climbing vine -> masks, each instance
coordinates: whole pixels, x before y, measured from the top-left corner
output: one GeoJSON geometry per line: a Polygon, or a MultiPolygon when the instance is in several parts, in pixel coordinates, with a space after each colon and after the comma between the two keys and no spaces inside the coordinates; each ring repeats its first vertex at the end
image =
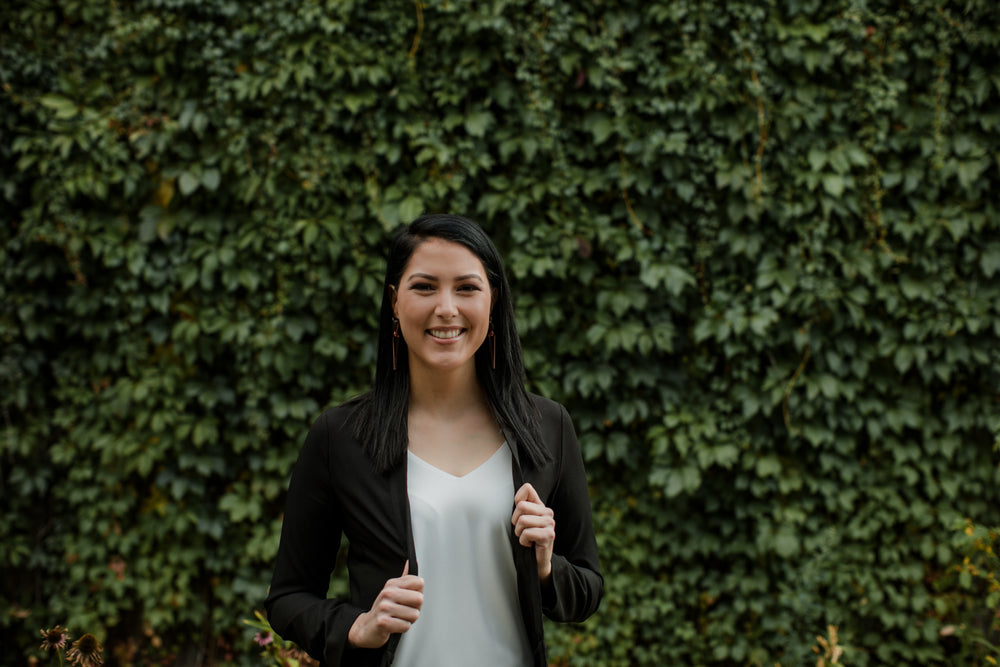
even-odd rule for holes
{"type": "Polygon", "coordinates": [[[513,284],[531,389],[565,403],[574,419],[588,468],[607,593],[598,615],[581,626],[548,626],[549,659],[557,665],[774,665],[988,664],[997,658],[996,540],[1000,418],[1000,74],[1000,11],[992,1],[590,2],[506,0],[384,3],[202,0],[39,0],[0,8],[0,599],[0,661],[13,665],[37,654],[39,628],[86,628],[104,638],[105,656],[119,664],[252,664],[259,649],[244,621],[261,607],[277,543],[288,475],[308,426],[324,408],[365,389],[371,378],[383,251],[390,230],[426,211],[453,211],[479,219],[500,246],[513,284]]]}

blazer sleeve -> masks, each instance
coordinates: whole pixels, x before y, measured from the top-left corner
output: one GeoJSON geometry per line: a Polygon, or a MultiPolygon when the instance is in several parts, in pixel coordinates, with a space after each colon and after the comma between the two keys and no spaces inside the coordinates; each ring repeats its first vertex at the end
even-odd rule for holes
{"type": "Polygon", "coordinates": [[[324,413],[310,429],[293,471],[288,492],[275,567],[265,606],[271,627],[282,637],[294,642],[314,658],[327,665],[338,665],[349,662],[346,655],[355,653],[347,644],[348,632],[357,617],[364,611],[345,601],[326,597],[342,536],[342,515],[334,500],[330,477],[328,413],[324,413]]]}
{"type": "Polygon", "coordinates": [[[600,569],[591,511],[589,492],[582,456],[572,422],[565,408],[560,405],[560,440],[557,460],[558,480],[547,505],[553,509],[556,525],[556,537],[552,562],[552,586],[543,590],[543,611],[551,620],[563,622],[581,622],[597,611],[603,592],[603,579],[600,569]]]}

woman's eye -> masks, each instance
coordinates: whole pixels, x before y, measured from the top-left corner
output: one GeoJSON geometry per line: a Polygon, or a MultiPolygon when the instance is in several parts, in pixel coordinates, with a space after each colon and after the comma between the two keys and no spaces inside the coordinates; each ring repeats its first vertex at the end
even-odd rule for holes
{"type": "Polygon", "coordinates": [[[459,291],[480,291],[480,289],[477,285],[471,284],[466,284],[458,287],[459,291]]]}
{"type": "Polygon", "coordinates": [[[411,286],[411,289],[417,291],[429,291],[433,289],[433,286],[428,283],[416,283],[411,286]]]}

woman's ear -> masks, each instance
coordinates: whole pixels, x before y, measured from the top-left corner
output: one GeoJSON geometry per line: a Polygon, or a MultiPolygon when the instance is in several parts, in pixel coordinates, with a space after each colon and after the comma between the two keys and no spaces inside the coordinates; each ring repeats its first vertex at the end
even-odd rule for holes
{"type": "Polygon", "coordinates": [[[497,301],[497,288],[491,288],[491,298],[490,313],[492,313],[497,301]]]}

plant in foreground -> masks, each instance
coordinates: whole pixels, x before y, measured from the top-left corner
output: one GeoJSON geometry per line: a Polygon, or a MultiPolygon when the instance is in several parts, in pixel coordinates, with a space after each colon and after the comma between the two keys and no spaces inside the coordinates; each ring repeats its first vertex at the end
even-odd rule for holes
{"type": "Polygon", "coordinates": [[[40,630],[42,640],[41,649],[47,651],[55,651],[59,654],[61,660],[61,652],[65,647],[69,639],[69,631],[64,627],[57,625],[52,628],[40,630]]]}
{"type": "Polygon", "coordinates": [[[70,633],[65,627],[58,625],[48,629],[40,630],[42,641],[40,648],[45,651],[55,651],[61,666],[67,661],[72,665],[83,667],[100,667],[103,663],[103,648],[95,636],[90,633],[85,633],[76,640],[65,653],[65,658],[63,652],[70,640],[70,633]]]}
{"type": "Polygon", "coordinates": [[[821,655],[817,661],[817,667],[826,667],[830,665],[838,664],[840,658],[843,654],[843,648],[838,645],[837,626],[831,625],[827,625],[828,639],[821,636],[817,636],[818,646],[813,646],[813,652],[821,655]]]}
{"type": "Polygon", "coordinates": [[[253,641],[264,649],[260,655],[267,659],[265,663],[277,667],[318,667],[318,662],[310,657],[294,643],[283,639],[274,632],[263,613],[255,610],[254,613],[256,620],[243,619],[245,624],[258,630],[254,637],[253,641]]]}
{"type": "Polygon", "coordinates": [[[955,524],[952,545],[962,562],[956,563],[936,583],[945,598],[953,602],[945,625],[939,631],[941,638],[957,638],[956,658],[969,665],[1000,665],[1000,528],[978,524],[968,518],[955,524]]]}
{"type": "Polygon", "coordinates": [[[67,652],[66,656],[70,663],[82,667],[98,667],[103,664],[102,654],[103,648],[94,635],[85,632],[73,645],[67,652]]]}

